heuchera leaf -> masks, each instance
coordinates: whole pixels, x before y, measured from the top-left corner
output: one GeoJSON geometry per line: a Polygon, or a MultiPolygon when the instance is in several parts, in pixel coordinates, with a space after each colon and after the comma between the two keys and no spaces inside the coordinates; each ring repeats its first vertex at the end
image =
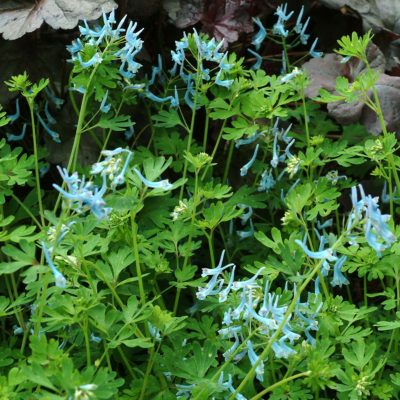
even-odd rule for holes
{"type": "Polygon", "coordinates": [[[45,22],[55,29],[70,29],[75,27],[80,19],[96,19],[100,16],[102,12],[109,12],[118,5],[112,0],[37,0],[33,2],[23,1],[8,1],[0,7],[0,34],[3,34],[4,39],[13,40],[21,37],[27,33],[32,32],[40,27],[45,22]]]}

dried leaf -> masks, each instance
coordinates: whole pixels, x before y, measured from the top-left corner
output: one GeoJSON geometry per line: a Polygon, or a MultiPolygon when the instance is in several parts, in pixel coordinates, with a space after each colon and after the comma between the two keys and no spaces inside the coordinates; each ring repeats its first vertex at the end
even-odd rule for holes
{"type": "Polygon", "coordinates": [[[31,32],[39,28],[45,22],[55,29],[70,29],[76,26],[79,20],[84,19],[95,19],[99,17],[103,11],[108,12],[118,5],[112,0],[40,0],[35,2],[21,1],[11,1],[3,4],[0,10],[0,32],[5,39],[14,40],[21,37],[26,33],[31,32]]]}
{"type": "Polygon", "coordinates": [[[186,1],[180,0],[166,0],[164,6],[175,25],[181,28],[185,28],[201,21],[203,30],[219,40],[225,39],[228,44],[237,41],[240,33],[244,32],[248,33],[253,31],[253,25],[249,11],[251,0],[192,0],[186,1]]]}
{"type": "Polygon", "coordinates": [[[399,17],[400,13],[400,0],[321,0],[321,3],[331,8],[337,9],[341,9],[344,7],[348,7],[357,12],[361,17],[363,21],[364,30],[381,28],[385,28],[394,32],[400,33],[400,21],[399,17]]]}

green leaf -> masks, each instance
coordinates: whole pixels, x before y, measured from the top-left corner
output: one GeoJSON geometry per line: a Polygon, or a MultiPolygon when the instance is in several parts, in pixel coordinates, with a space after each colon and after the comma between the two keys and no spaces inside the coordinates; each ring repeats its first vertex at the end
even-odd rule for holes
{"type": "Polygon", "coordinates": [[[132,124],[131,117],[126,115],[120,115],[110,118],[106,117],[108,116],[103,115],[101,119],[99,120],[95,126],[105,129],[109,129],[113,131],[124,131],[130,127],[132,126],[132,124]]]}
{"type": "Polygon", "coordinates": [[[176,109],[170,108],[172,109],[166,110],[161,110],[156,114],[152,115],[151,119],[154,121],[154,126],[157,127],[171,128],[173,127],[180,126],[184,127],[184,124],[182,122],[178,112],[176,109]]]}

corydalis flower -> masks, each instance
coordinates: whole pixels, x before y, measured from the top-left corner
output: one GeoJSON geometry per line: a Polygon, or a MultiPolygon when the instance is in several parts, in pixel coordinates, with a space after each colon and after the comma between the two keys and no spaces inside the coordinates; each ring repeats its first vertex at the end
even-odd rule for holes
{"type": "Polygon", "coordinates": [[[259,49],[262,43],[265,39],[267,35],[267,34],[266,30],[261,21],[258,17],[254,18],[253,17],[253,22],[257,25],[259,29],[258,32],[254,36],[251,43],[255,46],[256,50],[260,50],[259,49]]]}
{"type": "Polygon", "coordinates": [[[396,241],[396,237],[390,230],[387,223],[391,216],[381,214],[378,204],[378,198],[374,198],[370,195],[366,196],[363,189],[362,185],[359,185],[359,190],[362,198],[358,201],[357,188],[352,186],[351,197],[353,208],[348,218],[347,227],[352,245],[354,242],[354,235],[351,231],[354,225],[361,222],[363,225],[365,237],[368,243],[377,253],[380,257],[381,252],[388,248],[396,241]]]}
{"type": "Polygon", "coordinates": [[[139,178],[145,186],[156,189],[161,189],[165,191],[172,189],[173,185],[170,183],[168,179],[159,181],[157,182],[151,181],[145,178],[138,169],[134,168],[133,167],[133,171],[137,174],[139,178]]]}
{"type": "Polygon", "coordinates": [[[50,255],[50,251],[46,246],[45,244],[42,240],[42,248],[46,261],[50,268],[52,272],[55,279],[55,283],[57,287],[64,288],[67,286],[67,282],[65,277],[62,274],[55,266],[52,260],[51,253],[50,255]]]}
{"type": "Polygon", "coordinates": [[[254,151],[252,158],[240,169],[240,175],[243,176],[247,175],[249,169],[251,168],[255,161],[258,153],[259,148],[259,144],[257,144],[254,151]]]}
{"type": "Polygon", "coordinates": [[[336,261],[337,257],[333,255],[333,250],[330,248],[323,250],[317,251],[317,252],[309,250],[305,244],[301,241],[297,239],[295,241],[301,248],[308,257],[315,259],[320,259],[318,260],[326,259],[330,261],[336,261]]]}
{"type": "Polygon", "coordinates": [[[103,198],[107,188],[106,183],[106,175],[102,174],[103,182],[100,189],[91,182],[86,182],[85,177],[79,178],[77,173],[69,175],[67,170],[57,167],[62,178],[68,189],[66,190],[54,183],[53,187],[62,194],[63,198],[68,201],[71,207],[79,213],[89,210],[99,219],[106,219],[111,211],[111,208],[104,207],[106,204],[103,198]]]}

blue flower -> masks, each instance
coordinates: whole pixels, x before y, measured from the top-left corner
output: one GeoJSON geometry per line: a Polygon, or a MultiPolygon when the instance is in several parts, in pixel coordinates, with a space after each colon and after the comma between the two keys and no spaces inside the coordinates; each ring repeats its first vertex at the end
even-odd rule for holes
{"type": "Polygon", "coordinates": [[[297,76],[301,75],[302,74],[302,70],[298,69],[300,68],[295,67],[292,72],[289,73],[280,78],[280,82],[283,83],[289,82],[290,81],[297,76]]]}
{"type": "Polygon", "coordinates": [[[103,113],[107,113],[109,112],[111,108],[111,104],[107,104],[108,90],[107,90],[104,95],[100,105],[100,111],[103,113]]]}
{"type": "Polygon", "coordinates": [[[23,125],[22,132],[18,135],[13,134],[11,133],[7,133],[7,140],[10,141],[19,141],[24,139],[26,133],[26,129],[27,125],[25,122],[23,125]]]}
{"type": "Polygon", "coordinates": [[[95,53],[89,60],[85,61],[83,61],[80,53],[78,53],[78,54],[76,57],[82,67],[82,68],[86,69],[101,63],[103,60],[99,53],[95,53]]]}
{"type": "Polygon", "coordinates": [[[134,133],[134,124],[132,124],[124,133],[125,138],[126,140],[130,140],[133,137],[134,133]]]}
{"type": "Polygon", "coordinates": [[[278,21],[273,27],[273,32],[276,36],[277,35],[281,36],[285,38],[287,37],[289,32],[285,28],[283,23],[281,22],[283,21],[278,21]]]}
{"type": "Polygon", "coordinates": [[[37,116],[40,123],[43,127],[46,132],[52,137],[53,141],[57,143],[61,143],[60,137],[58,133],[49,128],[45,122],[37,112],[37,116]]]}
{"type": "Polygon", "coordinates": [[[251,49],[246,49],[254,56],[255,56],[256,61],[251,67],[251,69],[256,70],[260,69],[263,61],[261,55],[255,51],[251,49]]]}
{"type": "Polygon", "coordinates": [[[308,249],[306,245],[301,241],[297,239],[296,238],[295,243],[298,244],[307,256],[314,259],[318,259],[323,260],[321,259],[326,259],[329,261],[336,261],[337,257],[333,255],[333,250],[330,248],[323,250],[315,252],[308,249]]]}
{"type": "Polygon", "coordinates": [[[57,109],[60,109],[63,104],[64,104],[64,100],[56,96],[51,89],[50,90],[48,86],[46,86],[45,91],[46,95],[50,101],[54,104],[57,109]]]}
{"type": "Polygon", "coordinates": [[[152,73],[151,78],[148,83],[148,86],[153,85],[155,82],[156,77],[160,77],[162,72],[162,60],[161,53],[160,55],[159,53],[157,58],[158,62],[157,66],[153,66],[152,69],[152,73]]]}
{"type": "Polygon", "coordinates": [[[342,269],[344,264],[347,259],[348,258],[344,255],[343,255],[336,261],[333,268],[334,268],[333,278],[331,281],[331,285],[332,287],[337,286],[341,287],[343,285],[347,285],[350,283],[349,282],[345,277],[342,272],[342,269]]]}
{"type": "Polygon", "coordinates": [[[272,344],[272,348],[277,358],[283,358],[287,359],[288,358],[292,355],[296,354],[296,351],[289,347],[285,342],[285,337],[283,337],[276,341],[272,344]]]}
{"type": "Polygon", "coordinates": [[[305,33],[306,30],[308,26],[310,19],[310,17],[308,17],[301,30],[299,34],[300,34],[300,40],[303,45],[306,45],[310,36],[310,35],[305,33]]]}
{"type": "Polygon", "coordinates": [[[254,235],[254,228],[252,220],[250,218],[250,229],[247,231],[245,231],[241,230],[236,232],[239,237],[240,240],[247,239],[245,238],[253,237],[254,235]]]}
{"type": "Polygon", "coordinates": [[[251,168],[255,161],[258,153],[259,148],[259,144],[257,144],[254,151],[253,155],[249,161],[240,169],[240,176],[244,176],[247,175],[249,169],[251,168]]]}
{"type": "Polygon", "coordinates": [[[238,148],[243,145],[251,144],[252,143],[256,141],[259,137],[263,136],[263,132],[259,133],[258,132],[254,134],[245,139],[239,139],[235,141],[235,147],[238,148]]]}
{"type": "Polygon", "coordinates": [[[258,26],[259,30],[256,34],[257,35],[254,35],[251,43],[255,46],[256,50],[260,50],[259,49],[262,43],[265,39],[267,35],[267,34],[266,30],[261,21],[258,17],[254,18],[253,17],[253,22],[258,26]]]}
{"type": "Polygon", "coordinates": [[[324,55],[322,54],[324,53],[316,51],[315,48],[317,44],[318,40],[318,38],[316,38],[312,44],[311,48],[310,49],[309,54],[314,58],[320,58],[324,55]]]}
{"type": "Polygon", "coordinates": [[[297,18],[295,27],[294,29],[296,33],[300,34],[301,31],[303,26],[301,22],[303,16],[304,10],[304,6],[303,4],[297,18]]]}
{"type": "Polygon", "coordinates": [[[274,178],[272,173],[272,169],[271,168],[267,174],[267,170],[264,170],[261,176],[261,180],[258,187],[258,191],[264,191],[268,192],[269,190],[275,186],[276,182],[274,178]]]}
{"type": "Polygon", "coordinates": [[[16,112],[14,114],[10,115],[7,116],[7,117],[11,122],[15,122],[20,116],[20,111],[19,100],[17,97],[16,102],[16,112]]]}
{"type": "Polygon", "coordinates": [[[142,182],[142,183],[148,187],[156,189],[161,189],[165,191],[170,190],[173,186],[169,181],[168,179],[159,181],[157,182],[153,182],[148,180],[142,175],[138,169],[134,168],[133,169],[134,171],[138,176],[142,182]]]}
{"type": "Polygon", "coordinates": [[[55,119],[51,114],[48,108],[49,104],[48,101],[46,101],[44,110],[47,120],[48,123],[52,125],[56,124],[56,120],[55,119]]]}
{"type": "MultiPolygon", "coordinates": [[[[251,365],[254,366],[259,360],[259,356],[255,353],[251,340],[247,340],[247,352],[251,365]]],[[[261,382],[263,382],[264,378],[264,362],[261,360],[258,364],[255,370],[257,379],[261,382]]]]}
{"type": "Polygon", "coordinates": [[[293,14],[294,12],[295,11],[291,11],[288,15],[287,12],[287,8],[288,4],[286,3],[278,6],[274,14],[278,16],[278,19],[285,21],[285,22],[289,20],[293,14]]]}
{"type": "Polygon", "coordinates": [[[57,287],[64,288],[67,286],[67,282],[65,277],[58,270],[55,266],[52,260],[49,249],[48,249],[43,241],[40,243],[42,244],[42,248],[46,261],[48,264],[52,272],[55,279],[55,283],[57,287]]]}
{"type": "Polygon", "coordinates": [[[61,193],[64,198],[70,202],[71,207],[79,213],[89,210],[99,219],[103,219],[107,218],[112,209],[105,207],[105,203],[103,196],[107,188],[106,185],[106,175],[102,173],[103,180],[102,187],[99,189],[98,187],[94,186],[92,182],[86,182],[84,176],[81,180],[76,173],[69,175],[67,170],[57,167],[63,179],[67,186],[68,191],[63,189],[59,185],[53,184],[53,187],[61,193]]]}
{"type": "Polygon", "coordinates": [[[232,84],[233,84],[234,80],[232,79],[221,80],[220,78],[221,78],[222,69],[220,69],[217,74],[215,80],[215,84],[221,86],[225,87],[225,88],[229,89],[232,84]]]}

